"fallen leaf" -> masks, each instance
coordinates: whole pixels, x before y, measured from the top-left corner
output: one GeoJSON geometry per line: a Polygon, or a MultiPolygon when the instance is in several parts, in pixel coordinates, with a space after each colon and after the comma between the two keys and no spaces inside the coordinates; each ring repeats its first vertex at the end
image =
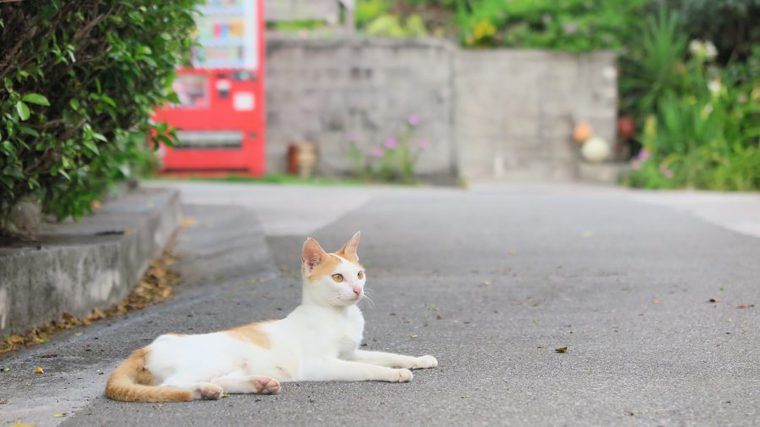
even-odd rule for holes
{"type": "Polygon", "coordinates": [[[754,307],[754,304],[739,304],[735,306],[735,308],[740,309],[746,309],[754,307]]]}
{"type": "Polygon", "coordinates": [[[2,371],[5,372],[9,372],[10,370],[10,368],[8,367],[3,367],[2,371]]]}
{"type": "Polygon", "coordinates": [[[21,344],[25,342],[25,338],[23,336],[17,335],[10,335],[12,336],[8,337],[7,342],[11,344],[21,344]]]}
{"type": "Polygon", "coordinates": [[[96,320],[104,319],[106,317],[105,313],[101,310],[97,308],[96,308],[91,311],[91,313],[87,316],[87,320],[93,321],[96,320]]]}
{"type": "Polygon", "coordinates": [[[56,413],[52,415],[54,418],[64,418],[66,415],[66,413],[56,413]]]}
{"type": "Polygon", "coordinates": [[[651,302],[653,304],[661,304],[662,302],[662,301],[656,298],[653,298],[651,302]]]}
{"type": "Polygon", "coordinates": [[[91,204],[91,208],[94,210],[98,210],[102,208],[102,203],[98,200],[92,200],[91,204]]]}
{"type": "Polygon", "coordinates": [[[38,366],[34,368],[34,373],[37,374],[44,374],[44,369],[42,367],[38,366]]]}
{"type": "Polygon", "coordinates": [[[409,335],[411,338],[417,338],[418,336],[417,334],[413,333],[409,335]]]}
{"type": "Polygon", "coordinates": [[[24,423],[19,420],[19,421],[9,425],[9,427],[36,427],[32,424],[26,423],[24,423]]]}
{"type": "Polygon", "coordinates": [[[566,353],[568,351],[568,347],[566,346],[562,347],[555,348],[555,352],[558,353],[566,353]]]}
{"type": "Polygon", "coordinates": [[[595,234],[591,231],[585,231],[580,235],[585,238],[591,237],[595,234]]]}
{"type": "Polygon", "coordinates": [[[183,228],[188,228],[192,227],[196,224],[196,220],[194,218],[190,217],[183,217],[179,225],[183,228]]]}

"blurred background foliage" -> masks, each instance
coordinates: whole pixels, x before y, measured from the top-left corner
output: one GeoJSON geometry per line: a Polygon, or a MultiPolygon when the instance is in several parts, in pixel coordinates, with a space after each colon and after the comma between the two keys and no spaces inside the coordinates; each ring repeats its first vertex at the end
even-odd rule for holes
{"type": "Polygon", "coordinates": [[[636,135],[627,142],[632,145],[632,171],[625,182],[633,186],[651,188],[699,188],[723,190],[759,190],[760,184],[760,0],[366,0],[358,0],[356,19],[358,30],[371,34],[395,37],[429,35],[457,40],[465,48],[530,48],[577,52],[616,50],[620,56],[619,89],[621,115],[635,122],[636,135]]]}

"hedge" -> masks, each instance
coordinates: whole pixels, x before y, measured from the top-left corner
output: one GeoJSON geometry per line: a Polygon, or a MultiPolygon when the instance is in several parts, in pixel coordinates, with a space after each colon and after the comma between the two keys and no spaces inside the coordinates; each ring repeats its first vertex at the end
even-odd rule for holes
{"type": "Polygon", "coordinates": [[[151,123],[149,119],[154,107],[173,99],[171,84],[176,66],[186,60],[191,49],[197,0],[23,0],[0,4],[0,110],[3,114],[0,129],[0,221],[21,197],[32,194],[40,200],[45,211],[61,218],[83,215],[91,209],[92,201],[97,198],[114,182],[135,175],[135,167],[150,158],[146,153],[146,137],[151,131],[165,141],[170,133],[164,125],[151,123]]]}

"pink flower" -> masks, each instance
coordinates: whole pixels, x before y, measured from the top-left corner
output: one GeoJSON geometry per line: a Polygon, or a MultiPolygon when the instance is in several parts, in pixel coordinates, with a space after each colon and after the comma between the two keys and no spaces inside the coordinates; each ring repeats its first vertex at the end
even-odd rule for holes
{"type": "Polygon", "coordinates": [[[673,178],[674,172],[668,168],[668,167],[665,163],[661,163],[659,169],[663,176],[664,176],[669,179],[673,178]]]}
{"type": "Polygon", "coordinates": [[[641,149],[639,153],[638,152],[637,160],[643,162],[650,158],[651,154],[647,149],[641,149]]]}
{"type": "Polygon", "coordinates": [[[424,139],[422,139],[417,142],[417,144],[418,148],[423,151],[429,148],[429,144],[428,140],[424,139]]]}
{"type": "Polygon", "coordinates": [[[380,147],[376,147],[372,149],[370,153],[370,156],[380,158],[378,157],[383,157],[383,155],[384,153],[382,148],[380,147]]]}
{"type": "Polygon", "coordinates": [[[420,122],[420,120],[419,116],[415,115],[410,115],[407,120],[410,125],[413,126],[417,126],[420,122]]]}
{"type": "Polygon", "coordinates": [[[393,137],[389,137],[385,142],[385,144],[384,144],[387,149],[395,149],[397,146],[397,140],[393,137]]]}

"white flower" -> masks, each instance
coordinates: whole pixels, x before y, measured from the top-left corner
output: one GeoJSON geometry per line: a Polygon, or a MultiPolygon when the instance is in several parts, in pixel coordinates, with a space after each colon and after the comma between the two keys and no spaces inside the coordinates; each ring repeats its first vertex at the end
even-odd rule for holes
{"type": "Polygon", "coordinates": [[[707,85],[708,89],[713,96],[717,96],[720,92],[722,88],[722,85],[719,79],[715,79],[710,81],[707,85]]]}
{"type": "Polygon", "coordinates": [[[705,47],[703,43],[699,40],[695,39],[696,40],[692,40],[689,44],[689,50],[692,55],[696,57],[700,57],[704,51],[705,47]]]}
{"type": "Polygon", "coordinates": [[[704,49],[704,54],[708,61],[712,61],[713,60],[717,57],[718,53],[718,51],[715,45],[710,41],[705,41],[703,45],[704,49]]]}
{"type": "Polygon", "coordinates": [[[705,41],[694,39],[689,44],[689,50],[692,56],[696,58],[701,61],[713,61],[717,57],[718,51],[715,45],[710,41],[705,41]]]}

